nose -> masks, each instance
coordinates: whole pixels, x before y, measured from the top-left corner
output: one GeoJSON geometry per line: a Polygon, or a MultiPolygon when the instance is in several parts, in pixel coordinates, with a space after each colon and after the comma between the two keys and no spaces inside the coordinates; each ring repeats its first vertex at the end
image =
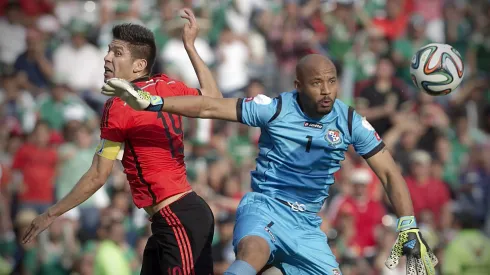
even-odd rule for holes
{"type": "Polygon", "coordinates": [[[104,57],[104,62],[111,62],[112,58],[112,56],[111,52],[108,52],[104,57]]]}
{"type": "Polygon", "coordinates": [[[322,95],[326,95],[330,94],[330,90],[329,89],[328,84],[327,82],[323,82],[321,88],[321,93],[322,95]]]}

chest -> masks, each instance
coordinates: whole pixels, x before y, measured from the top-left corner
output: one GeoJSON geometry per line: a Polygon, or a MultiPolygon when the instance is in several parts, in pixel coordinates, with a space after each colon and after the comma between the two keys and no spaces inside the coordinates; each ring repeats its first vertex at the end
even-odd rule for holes
{"type": "Polygon", "coordinates": [[[39,168],[48,169],[55,169],[57,163],[56,158],[56,152],[49,150],[41,150],[35,149],[27,153],[23,154],[22,159],[24,169],[41,169],[39,168]]]}
{"type": "Polygon", "coordinates": [[[291,116],[285,121],[279,122],[270,128],[268,134],[272,137],[277,137],[272,139],[273,146],[279,148],[282,152],[283,157],[286,159],[299,160],[303,163],[307,163],[308,165],[321,166],[327,165],[333,162],[338,162],[344,159],[344,155],[347,150],[350,143],[350,139],[347,128],[337,118],[326,122],[322,122],[307,120],[300,116],[291,116]]]}

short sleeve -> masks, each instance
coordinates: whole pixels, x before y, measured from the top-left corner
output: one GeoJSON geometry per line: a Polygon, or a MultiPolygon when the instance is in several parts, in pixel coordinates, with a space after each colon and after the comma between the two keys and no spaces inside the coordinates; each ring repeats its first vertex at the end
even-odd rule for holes
{"type": "Polygon", "coordinates": [[[352,143],[356,152],[360,155],[365,159],[367,159],[374,155],[383,149],[385,145],[379,135],[365,117],[361,117],[358,113],[354,112],[352,124],[352,143]]]}
{"type": "Polygon", "coordinates": [[[113,97],[105,103],[103,112],[100,124],[101,135],[101,139],[109,140],[110,141],[123,143],[126,137],[126,120],[124,112],[117,108],[117,103],[113,97]]]}
{"type": "Polygon", "coordinates": [[[276,119],[280,112],[282,107],[282,99],[280,96],[273,99],[261,94],[253,98],[239,99],[237,103],[237,113],[238,121],[244,124],[255,127],[262,127],[276,119]]]}

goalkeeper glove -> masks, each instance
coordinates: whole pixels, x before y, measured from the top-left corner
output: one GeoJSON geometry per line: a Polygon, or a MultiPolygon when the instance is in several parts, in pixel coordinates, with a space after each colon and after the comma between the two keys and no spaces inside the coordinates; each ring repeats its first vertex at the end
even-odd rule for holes
{"type": "Polygon", "coordinates": [[[423,238],[416,224],[415,217],[411,216],[405,216],[398,219],[397,226],[398,237],[389,257],[384,264],[390,269],[394,269],[398,264],[401,257],[405,255],[407,257],[406,274],[409,275],[435,275],[435,266],[437,265],[438,261],[436,257],[423,238]]]}
{"type": "Polygon", "coordinates": [[[125,101],[129,106],[138,111],[142,111],[143,110],[157,112],[161,111],[164,101],[160,96],[154,96],[147,92],[141,89],[135,85],[123,79],[117,78],[110,78],[102,88],[102,94],[109,96],[113,96],[118,97],[125,101]]]}

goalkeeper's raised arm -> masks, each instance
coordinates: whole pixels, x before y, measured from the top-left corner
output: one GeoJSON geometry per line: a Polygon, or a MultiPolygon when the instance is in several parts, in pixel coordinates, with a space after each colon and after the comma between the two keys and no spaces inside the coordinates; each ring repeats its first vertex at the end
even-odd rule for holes
{"type": "Polygon", "coordinates": [[[219,98],[213,98],[205,96],[198,97],[192,96],[184,96],[161,98],[163,97],[151,95],[147,92],[142,90],[123,79],[114,78],[108,80],[102,89],[102,93],[106,95],[119,97],[135,110],[159,112],[162,111],[194,118],[208,118],[221,119],[231,121],[240,121],[237,115],[238,104],[242,102],[240,99],[233,98],[229,99],[219,98]]]}

